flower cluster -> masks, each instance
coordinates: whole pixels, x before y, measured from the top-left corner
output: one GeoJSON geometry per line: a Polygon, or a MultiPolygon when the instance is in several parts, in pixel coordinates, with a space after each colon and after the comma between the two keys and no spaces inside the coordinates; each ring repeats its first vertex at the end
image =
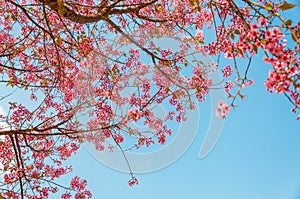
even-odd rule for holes
{"type": "Polygon", "coordinates": [[[222,69],[222,75],[227,78],[231,76],[233,71],[232,72],[232,67],[231,69],[230,65],[228,65],[222,69]]]}
{"type": "Polygon", "coordinates": [[[225,118],[227,114],[228,114],[230,110],[230,106],[226,104],[222,101],[220,101],[216,110],[216,116],[220,118],[225,118]]]}
{"type": "Polygon", "coordinates": [[[132,177],[128,182],[128,184],[129,186],[138,185],[139,182],[138,181],[136,177],[132,177]]]}

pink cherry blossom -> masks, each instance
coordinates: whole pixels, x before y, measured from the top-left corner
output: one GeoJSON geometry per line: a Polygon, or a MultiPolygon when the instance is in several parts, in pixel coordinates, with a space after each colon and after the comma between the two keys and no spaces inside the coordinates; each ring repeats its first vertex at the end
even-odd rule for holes
{"type": "MultiPolygon", "coordinates": [[[[225,89],[230,105],[220,102],[216,111],[217,116],[223,119],[228,115],[231,107],[240,102],[236,99],[245,99],[244,90],[253,84],[251,70],[263,71],[259,61],[266,63],[270,66],[265,82],[267,92],[278,93],[287,98],[291,105],[291,112],[299,115],[295,118],[299,120],[300,99],[299,95],[300,83],[299,79],[300,73],[300,26],[297,19],[284,19],[286,5],[292,9],[294,4],[269,0],[256,2],[245,0],[243,4],[225,0],[213,1],[170,1],[166,0],[150,1],[131,0],[125,1],[102,1],[96,2],[89,0],[65,1],[24,0],[20,1],[0,0],[0,66],[1,84],[5,92],[11,93],[0,102],[6,103],[6,114],[1,113],[0,118],[4,124],[1,128],[0,161],[4,169],[3,179],[5,186],[0,194],[7,198],[46,198],[64,188],[61,198],[92,198],[91,192],[87,190],[87,182],[75,176],[69,186],[58,185],[56,179],[73,171],[71,166],[64,166],[64,161],[76,154],[84,141],[92,142],[97,150],[113,150],[116,146],[123,150],[121,144],[127,141],[126,134],[136,138],[136,142],[131,148],[149,147],[154,144],[165,144],[172,133],[170,125],[188,120],[186,113],[187,109],[195,110],[196,103],[205,101],[207,95],[214,89],[225,89]],[[169,38],[179,42],[179,49],[159,46],[155,41],[162,38],[169,38]],[[154,106],[167,104],[168,109],[165,115],[161,115],[152,110],[154,106]],[[213,82],[209,75],[214,72],[222,72],[223,82],[213,82]],[[150,130],[146,136],[139,129],[131,127],[132,122],[142,124],[150,130]],[[199,53],[205,57],[209,56],[213,59],[208,63],[193,57],[194,53],[199,53]],[[194,59],[189,64],[190,56],[194,59]],[[264,58],[257,56],[263,54],[264,58]]],[[[127,182],[130,186],[139,184],[131,172],[132,178],[127,182]]]]}

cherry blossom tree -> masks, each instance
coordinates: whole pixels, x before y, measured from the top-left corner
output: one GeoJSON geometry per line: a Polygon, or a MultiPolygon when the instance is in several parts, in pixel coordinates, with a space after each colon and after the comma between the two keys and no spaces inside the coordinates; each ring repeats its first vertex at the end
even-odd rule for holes
{"type": "MultiPolygon", "coordinates": [[[[75,154],[84,141],[93,142],[97,150],[106,150],[105,143],[110,139],[115,144],[107,146],[110,151],[115,147],[122,149],[122,143],[126,142],[125,135],[134,136],[137,140],[134,148],[147,147],[155,143],[164,144],[167,138],[172,132],[166,123],[168,121],[181,122],[186,120],[185,109],[196,109],[194,98],[202,102],[211,89],[224,89],[228,94],[228,104],[221,102],[215,113],[223,119],[239,99],[243,100],[245,96],[242,89],[252,85],[253,81],[247,74],[254,67],[251,63],[257,54],[263,54],[263,62],[270,63],[271,69],[265,82],[267,91],[283,94],[292,105],[292,112],[299,111],[300,102],[299,89],[299,69],[300,22],[283,18],[284,14],[297,5],[284,1],[216,0],[103,0],[99,1],[87,0],[0,0],[0,42],[1,106],[7,107],[6,112],[0,114],[0,157],[3,180],[0,185],[0,198],[46,198],[51,194],[57,193],[58,189],[63,190],[61,198],[91,198],[91,192],[86,189],[87,182],[77,176],[72,179],[69,185],[62,185],[56,182],[57,178],[72,171],[72,166],[65,166],[64,161],[75,154]],[[180,50],[162,49],[153,40],[168,37],[180,42],[180,50]],[[166,116],[156,115],[150,107],[167,102],[170,108],[166,116]],[[207,64],[195,59],[189,64],[187,57],[197,53],[210,57],[214,60],[207,64]],[[215,83],[209,78],[209,74],[219,70],[223,73],[223,82],[215,83]],[[129,125],[138,121],[149,128],[149,132],[143,133],[129,125]],[[123,96],[121,92],[130,87],[135,87],[129,95],[123,96]],[[119,48],[129,44],[135,46],[125,51],[119,48]],[[220,65],[222,59],[227,59],[229,64],[225,66],[220,65]],[[125,113],[118,111],[118,107],[128,107],[125,113]],[[89,119],[83,121],[82,116],[89,119]]],[[[130,186],[138,183],[131,170],[130,186]]]]}

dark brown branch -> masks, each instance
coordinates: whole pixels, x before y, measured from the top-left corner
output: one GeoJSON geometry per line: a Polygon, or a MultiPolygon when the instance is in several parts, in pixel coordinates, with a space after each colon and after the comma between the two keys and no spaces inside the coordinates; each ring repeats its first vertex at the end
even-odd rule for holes
{"type": "Polygon", "coordinates": [[[99,9],[100,13],[96,15],[90,15],[88,16],[77,13],[75,11],[64,5],[59,5],[58,1],[56,0],[40,0],[38,1],[44,4],[45,4],[55,11],[60,15],[76,23],[82,24],[93,23],[103,20],[107,18],[111,15],[119,14],[134,13],[138,13],[141,9],[153,4],[158,0],[155,0],[148,2],[135,6],[127,5],[129,6],[128,8],[120,9],[113,9],[113,8],[119,1],[116,2],[110,6],[102,8],[104,6],[99,6],[99,9]]]}

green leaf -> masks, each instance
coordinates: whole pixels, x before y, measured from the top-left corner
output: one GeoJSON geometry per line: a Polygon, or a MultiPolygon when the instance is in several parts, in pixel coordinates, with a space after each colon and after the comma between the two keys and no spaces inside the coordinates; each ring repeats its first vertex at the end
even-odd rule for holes
{"type": "Polygon", "coordinates": [[[266,44],[267,42],[267,40],[263,39],[261,41],[262,44],[266,44]]]}
{"type": "Polygon", "coordinates": [[[188,61],[187,60],[183,60],[185,61],[183,62],[185,67],[189,66],[188,65],[188,61]]]}
{"type": "Polygon", "coordinates": [[[265,7],[266,10],[271,11],[273,9],[273,5],[271,3],[267,3],[267,5],[265,7]]]}
{"type": "Polygon", "coordinates": [[[256,55],[258,51],[258,49],[257,45],[253,44],[252,46],[254,51],[255,51],[256,55]]]}
{"type": "Polygon", "coordinates": [[[238,54],[243,55],[243,52],[241,48],[237,48],[237,50],[238,54]]]}
{"type": "Polygon", "coordinates": [[[279,27],[281,31],[284,25],[285,24],[283,24],[282,23],[279,27]]]}
{"type": "Polygon", "coordinates": [[[292,20],[288,19],[290,20],[285,21],[285,25],[289,26],[292,25],[292,20]]]}
{"type": "Polygon", "coordinates": [[[297,6],[296,4],[291,4],[285,1],[284,2],[283,4],[279,6],[279,9],[284,10],[292,9],[293,8],[297,6]]]}
{"type": "Polygon", "coordinates": [[[234,32],[235,34],[240,35],[241,34],[239,30],[236,29],[234,32]]]}
{"type": "Polygon", "coordinates": [[[189,4],[192,6],[196,5],[195,4],[195,1],[193,0],[189,0],[189,4]]]}
{"type": "Polygon", "coordinates": [[[296,43],[298,40],[298,39],[295,33],[292,33],[292,38],[296,43]]]}

